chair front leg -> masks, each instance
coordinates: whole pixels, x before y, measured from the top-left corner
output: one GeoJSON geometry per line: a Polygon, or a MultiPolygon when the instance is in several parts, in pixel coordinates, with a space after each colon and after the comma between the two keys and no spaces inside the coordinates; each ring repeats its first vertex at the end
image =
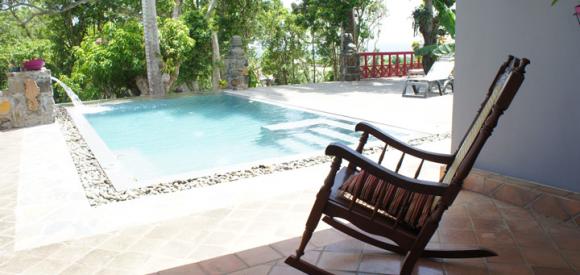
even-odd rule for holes
{"type": "Polygon", "coordinates": [[[422,255],[429,241],[437,229],[439,222],[444,211],[445,207],[440,204],[437,207],[437,208],[421,230],[416,240],[411,249],[404,258],[403,263],[400,274],[403,275],[408,275],[412,274],[414,268],[416,263],[422,255]]]}
{"type": "Polygon", "coordinates": [[[331,170],[325,180],[324,184],[319,191],[316,197],[316,199],[306,223],[305,230],[302,237],[299,247],[296,251],[296,258],[300,259],[299,258],[304,255],[304,251],[314,232],[322,216],[325,207],[330,195],[335,179],[336,174],[339,169],[341,165],[342,159],[336,156],[331,165],[331,170]]]}

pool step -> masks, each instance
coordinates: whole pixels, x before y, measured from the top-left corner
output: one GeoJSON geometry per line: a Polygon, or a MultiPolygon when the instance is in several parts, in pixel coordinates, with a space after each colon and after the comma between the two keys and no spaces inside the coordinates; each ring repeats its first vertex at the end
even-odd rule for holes
{"type": "Polygon", "coordinates": [[[348,143],[355,144],[359,141],[356,137],[345,134],[338,131],[326,128],[322,128],[316,127],[318,128],[308,129],[313,132],[330,138],[337,139],[344,141],[348,143]]]}
{"type": "Polygon", "coordinates": [[[325,147],[333,141],[329,139],[324,137],[318,136],[314,134],[308,133],[299,133],[294,135],[293,134],[292,138],[297,139],[302,142],[304,142],[312,144],[316,144],[325,147]]]}
{"type": "Polygon", "coordinates": [[[332,127],[346,129],[352,131],[354,130],[354,126],[350,125],[351,124],[344,123],[337,121],[321,118],[316,119],[308,119],[297,121],[280,123],[263,126],[261,126],[265,129],[272,131],[290,130],[302,128],[306,128],[314,126],[323,125],[327,125],[332,127]]]}
{"type": "Polygon", "coordinates": [[[301,152],[308,151],[309,147],[306,143],[297,140],[291,137],[289,138],[285,138],[277,140],[276,139],[276,144],[285,150],[292,152],[301,152]]]}

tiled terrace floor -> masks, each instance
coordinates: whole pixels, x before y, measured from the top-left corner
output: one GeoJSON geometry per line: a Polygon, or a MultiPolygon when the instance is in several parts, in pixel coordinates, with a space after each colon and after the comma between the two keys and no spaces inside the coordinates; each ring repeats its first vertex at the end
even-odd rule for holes
{"type": "MultiPolygon", "coordinates": [[[[509,205],[469,191],[464,191],[445,215],[438,231],[429,246],[433,248],[444,248],[482,246],[493,249],[500,255],[492,258],[443,260],[439,259],[422,259],[414,270],[418,274],[506,274],[510,275],[529,274],[580,274],[580,232],[577,228],[555,223],[540,217],[535,217],[527,210],[509,205]]],[[[398,274],[401,261],[401,256],[383,251],[353,239],[333,229],[328,229],[315,233],[304,259],[337,274],[398,274]]],[[[294,238],[243,251],[158,272],[161,275],[194,274],[244,274],[248,275],[271,274],[303,274],[282,263],[287,256],[293,254],[301,238],[294,238]]]]}

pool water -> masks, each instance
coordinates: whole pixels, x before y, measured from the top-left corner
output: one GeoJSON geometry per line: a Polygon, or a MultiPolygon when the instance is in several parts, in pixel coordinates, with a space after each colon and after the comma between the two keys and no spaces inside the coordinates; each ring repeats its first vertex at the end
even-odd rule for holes
{"type": "Polygon", "coordinates": [[[300,154],[312,153],[323,150],[330,142],[338,141],[348,144],[356,143],[359,136],[354,130],[354,122],[320,115],[224,94],[212,95],[192,96],[167,99],[139,100],[117,104],[101,105],[103,111],[85,114],[86,119],[104,142],[125,171],[130,173],[131,177],[137,180],[148,180],[197,171],[202,171],[300,154]]]}

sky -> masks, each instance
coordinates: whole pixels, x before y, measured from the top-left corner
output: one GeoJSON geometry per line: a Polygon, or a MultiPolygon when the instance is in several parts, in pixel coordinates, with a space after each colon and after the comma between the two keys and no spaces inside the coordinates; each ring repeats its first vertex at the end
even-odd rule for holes
{"type": "MultiPolygon", "coordinates": [[[[379,29],[379,34],[375,39],[370,41],[367,45],[368,50],[372,51],[376,48],[380,51],[406,51],[411,50],[411,45],[413,41],[423,41],[419,36],[415,37],[413,34],[411,14],[414,8],[420,4],[422,0],[400,0],[390,1],[382,0],[386,2],[387,14],[382,20],[379,29]]],[[[302,1],[300,0],[282,0],[283,4],[290,9],[292,3],[297,3],[302,1]]]]}

